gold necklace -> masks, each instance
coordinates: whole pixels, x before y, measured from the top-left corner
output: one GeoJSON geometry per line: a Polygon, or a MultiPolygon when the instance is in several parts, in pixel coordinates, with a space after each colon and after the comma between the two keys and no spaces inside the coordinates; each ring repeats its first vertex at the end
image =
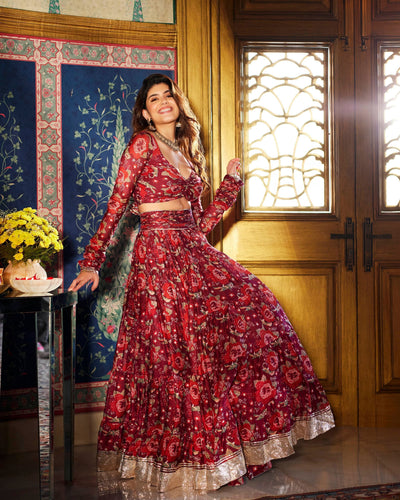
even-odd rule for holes
{"type": "Polygon", "coordinates": [[[154,130],[153,133],[157,138],[168,146],[173,150],[177,152],[180,152],[180,149],[176,140],[174,141],[172,141],[160,133],[156,130],[154,130]]]}

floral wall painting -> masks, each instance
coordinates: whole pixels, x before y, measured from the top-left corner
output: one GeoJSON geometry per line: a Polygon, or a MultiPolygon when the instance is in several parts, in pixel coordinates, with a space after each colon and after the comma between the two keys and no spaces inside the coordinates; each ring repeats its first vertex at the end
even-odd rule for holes
{"type": "Polygon", "coordinates": [[[28,190],[24,184],[24,173],[31,172],[36,169],[36,146],[35,137],[32,132],[35,128],[36,115],[35,102],[35,63],[28,61],[13,61],[0,59],[0,211],[5,211],[11,206],[18,206],[19,202],[26,206],[36,205],[36,185],[32,185],[28,190]]]}
{"type": "Polygon", "coordinates": [[[80,0],[0,0],[0,6],[5,7],[64,15],[91,17],[106,19],[123,20],[139,22],[145,22],[173,24],[175,17],[175,0],[87,0],[83,2],[80,0]]]}
{"type": "MultiPolygon", "coordinates": [[[[103,44],[89,44],[0,34],[0,210],[19,210],[27,206],[37,208],[39,216],[48,218],[64,238],[64,250],[57,273],[67,286],[78,273],[78,262],[88,241],[95,231],[104,213],[117,171],[120,157],[131,135],[131,113],[141,81],[151,73],[161,72],[175,78],[176,55],[174,49],[161,47],[139,47],[103,44]]],[[[130,266],[131,253],[139,222],[128,208],[111,242],[102,271],[100,288],[93,293],[89,290],[80,290],[77,314],[77,334],[76,407],[78,411],[101,408],[104,400],[106,384],[112,364],[120,317],[125,285],[130,266]]]]}
{"type": "MultiPolygon", "coordinates": [[[[92,67],[77,65],[62,65],[62,91],[63,113],[62,125],[63,147],[63,180],[64,192],[76,194],[64,198],[64,233],[69,235],[66,245],[64,273],[66,281],[70,282],[77,275],[76,256],[81,256],[87,243],[96,230],[99,223],[99,217],[103,215],[116,177],[120,158],[130,136],[131,112],[141,80],[154,71],[143,69],[132,74],[132,70],[121,68],[92,67]]],[[[139,221],[128,209],[112,240],[102,272],[101,287],[93,294],[88,294],[80,313],[79,331],[81,342],[78,346],[77,356],[79,363],[77,382],[87,380],[100,381],[108,378],[108,372],[111,367],[115,343],[118,330],[126,280],[130,269],[131,253],[139,221]]],[[[165,71],[172,77],[171,71],[165,71]]]]}

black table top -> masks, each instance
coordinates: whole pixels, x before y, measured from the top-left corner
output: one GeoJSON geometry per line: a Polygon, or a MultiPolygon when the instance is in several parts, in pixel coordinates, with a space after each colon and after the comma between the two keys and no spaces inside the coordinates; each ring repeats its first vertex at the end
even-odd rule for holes
{"type": "Polygon", "coordinates": [[[75,305],[78,300],[78,296],[77,292],[64,291],[61,289],[51,293],[42,295],[22,295],[14,297],[7,296],[6,294],[0,296],[0,313],[18,313],[23,312],[27,313],[44,312],[49,312],[71,306],[75,305]]]}

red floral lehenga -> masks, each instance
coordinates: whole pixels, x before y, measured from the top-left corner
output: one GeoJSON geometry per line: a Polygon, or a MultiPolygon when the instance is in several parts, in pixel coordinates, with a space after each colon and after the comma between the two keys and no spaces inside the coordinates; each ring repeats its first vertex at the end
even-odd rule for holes
{"type": "Polygon", "coordinates": [[[124,310],[98,443],[98,468],[103,471],[119,469],[123,478],[135,477],[154,485],[161,491],[181,487],[213,490],[246,477],[253,477],[271,467],[271,460],[290,455],[298,438],[310,439],[334,427],[333,416],[324,392],[313,371],[310,361],[283,310],[270,290],[256,277],[226,255],[213,248],[195,223],[190,210],[142,213],[140,231],[135,242],[132,269],[127,283],[124,310]]]}

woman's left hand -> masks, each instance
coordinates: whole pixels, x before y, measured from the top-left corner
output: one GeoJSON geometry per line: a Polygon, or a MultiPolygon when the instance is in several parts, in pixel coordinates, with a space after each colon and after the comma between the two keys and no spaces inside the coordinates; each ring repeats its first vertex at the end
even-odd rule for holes
{"type": "Polygon", "coordinates": [[[230,160],[227,166],[227,174],[235,176],[236,175],[240,175],[240,160],[239,158],[235,158],[230,160]]]}
{"type": "Polygon", "coordinates": [[[99,277],[98,273],[94,270],[82,270],[77,277],[73,281],[69,287],[67,291],[77,291],[85,285],[89,283],[93,283],[91,289],[93,291],[98,287],[99,283],[99,277]]]}

